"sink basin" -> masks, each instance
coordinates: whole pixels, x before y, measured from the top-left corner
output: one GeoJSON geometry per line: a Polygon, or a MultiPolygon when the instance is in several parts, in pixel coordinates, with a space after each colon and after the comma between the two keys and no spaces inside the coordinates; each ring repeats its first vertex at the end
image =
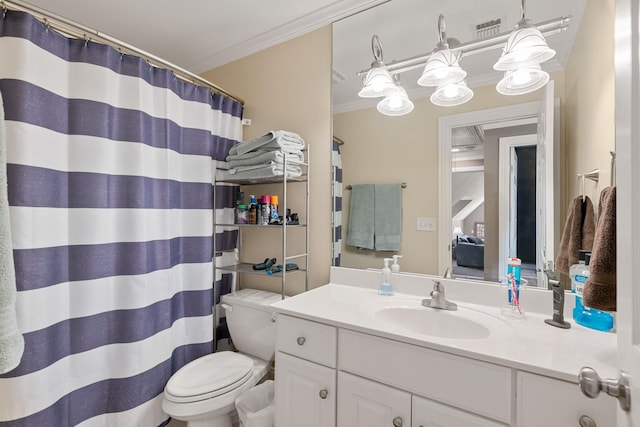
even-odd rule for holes
{"type": "Polygon", "coordinates": [[[362,312],[372,317],[376,320],[393,329],[411,333],[443,338],[468,340],[479,339],[486,339],[511,333],[512,327],[505,320],[478,310],[458,305],[458,311],[439,310],[421,306],[421,299],[388,299],[390,300],[372,302],[361,306],[362,312]]]}

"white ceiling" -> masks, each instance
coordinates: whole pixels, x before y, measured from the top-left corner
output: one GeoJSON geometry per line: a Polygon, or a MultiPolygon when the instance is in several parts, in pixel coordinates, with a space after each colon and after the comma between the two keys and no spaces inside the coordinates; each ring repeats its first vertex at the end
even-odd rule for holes
{"type": "MultiPolygon", "coordinates": [[[[167,0],[116,0],[89,2],[82,0],[27,0],[31,4],[114,37],[195,73],[200,73],[251,54],[334,22],[334,68],[345,76],[346,80],[334,86],[333,103],[336,112],[375,105],[376,100],[363,100],[356,97],[362,81],[357,72],[368,68],[373,59],[370,46],[372,34],[378,34],[382,40],[386,63],[428,53],[437,43],[437,17],[441,12],[446,18],[448,35],[464,42],[475,39],[475,25],[496,18],[502,19],[501,31],[509,31],[519,19],[521,0],[271,0],[193,0],[181,3],[167,0]]],[[[526,17],[538,22],[564,15],[574,15],[568,31],[548,38],[549,44],[558,52],[557,57],[542,67],[550,71],[563,67],[567,60],[586,0],[528,0],[526,17]]],[[[461,64],[468,72],[470,86],[499,81],[500,74],[490,68],[499,55],[499,50],[463,58],[461,64]]],[[[401,79],[410,96],[427,96],[432,90],[420,88],[415,84],[421,70],[401,74],[401,79]]]]}
{"type": "Polygon", "coordinates": [[[28,3],[116,38],[194,73],[200,73],[264,49],[329,24],[339,19],[380,3],[385,0],[193,0],[186,2],[166,0],[119,0],[97,1],[75,0],[25,0],[28,3]]]}

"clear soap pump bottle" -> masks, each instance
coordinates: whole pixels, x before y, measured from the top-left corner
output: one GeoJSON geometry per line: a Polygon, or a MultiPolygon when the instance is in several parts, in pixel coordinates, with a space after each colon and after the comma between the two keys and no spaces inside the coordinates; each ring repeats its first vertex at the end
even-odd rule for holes
{"type": "Polygon", "coordinates": [[[379,295],[389,296],[394,295],[393,288],[392,284],[390,282],[391,270],[389,267],[389,262],[393,260],[389,258],[384,258],[384,267],[382,270],[382,279],[378,291],[379,295]]]}
{"type": "Polygon", "coordinates": [[[402,255],[394,255],[392,256],[393,260],[393,263],[391,267],[391,272],[394,273],[399,273],[400,271],[400,266],[398,263],[398,258],[402,258],[402,255]]]}

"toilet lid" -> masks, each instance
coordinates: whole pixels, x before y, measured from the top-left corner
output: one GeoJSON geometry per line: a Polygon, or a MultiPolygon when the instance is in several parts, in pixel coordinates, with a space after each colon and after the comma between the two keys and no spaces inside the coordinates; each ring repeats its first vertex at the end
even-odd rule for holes
{"type": "Polygon", "coordinates": [[[182,402],[200,400],[214,397],[234,389],[245,383],[252,376],[253,366],[253,361],[248,357],[238,353],[227,351],[223,351],[198,358],[184,366],[171,377],[165,388],[165,392],[171,401],[182,402]]]}

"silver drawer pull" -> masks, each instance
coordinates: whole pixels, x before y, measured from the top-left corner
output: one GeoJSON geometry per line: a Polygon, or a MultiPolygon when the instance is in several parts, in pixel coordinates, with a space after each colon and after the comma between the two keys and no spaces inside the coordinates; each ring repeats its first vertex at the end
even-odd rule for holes
{"type": "Polygon", "coordinates": [[[306,341],[305,337],[298,337],[297,340],[297,344],[301,346],[304,345],[304,344],[306,341]]]}
{"type": "Polygon", "coordinates": [[[596,422],[590,417],[586,415],[582,415],[579,420],[579,426],[582,427],[597,427],[596,422]]]}
{"type": "Polygon", "coordinates": [[[328,395],[328,390],[326,389],[322,389],[321,391],[320,389],[319,395],[321,399],[326,399],[328,395]]]}
{"type": "Polygon", "coordinates": [[[395,417],[393,420],[393,426],[396,427],[402,427],[403,425],[403,419],[400,417],[395,417]]]}

